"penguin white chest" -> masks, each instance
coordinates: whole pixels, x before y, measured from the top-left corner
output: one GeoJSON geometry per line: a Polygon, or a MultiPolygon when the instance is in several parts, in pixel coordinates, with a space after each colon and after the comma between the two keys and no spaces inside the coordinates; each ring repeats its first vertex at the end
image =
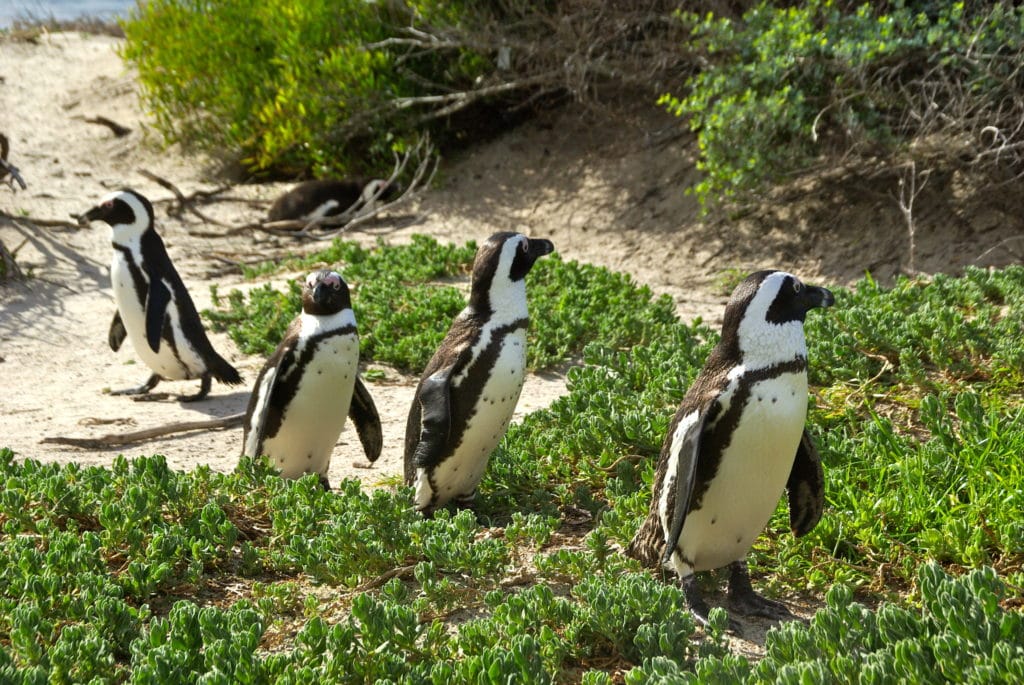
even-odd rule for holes
{"type": "Polygon", "coordinates": [[[307,473],[316,473],[326,475],[334,448],[343,429],[349,410],[358,369],[359,345],[357,335],[336,335],[320,341],[314,354],[303,369],[292,367],[289,374],[301,374],[295,394],[284,408],[279,431],[264,440],[262,453],[270,458],[285,478],[297,478],[307,473]]]}
{"type": "MultiPolygon", "coordinates": [[[[475,369],[474,373],[490,373],[467,420],[465,430],[452,455],[434,469],[432,481],[437,485],[436,502],[439,507],[453,498],[472,495],[482,479],[490,456],[506,432],[522,390],[525,375],[526,357],[526,329],[520,328],[506,335],[492,369],[475,369]]],[[[430,499],[429,485],[421,468],[418,473],[417,502],[430,499]]],[[[459,385],[468,384],[468,379],[462,379],[459,385]]],[[[458,386],[454,386],[451,392],[458,392],[458,386]]]]}
{"type": "Polygon", "coordinates": [[[205,364],[190,342],[185,337],[182,331],[178,309],[173,295],[167,306],[167,315],[170,319],[174,342],[173,347],[162,339],[156,353],[150,348],[146,334],[146,314],[145,307],[149,292],[137,293],[127,259],[120,250],[115,250],[111,266],[111,279],[114,298],[128,337],[136,354],[153,372],[168,380],[186,380],[199,377],[205,370],[205,364]]]}
{"type": "MultiPolygon", "coordinates": [[[[703,495],[699,508],[689,511],[679,540],[678,549],[689,563],[677,568],[685,576],[690,572],[714,569],[744,558],[774,512],[789,477],[806,421],[807,377],[803,372],[785,374],[754,384],[742,408],[728,444],[720,458],[717,471],[703,495]]],[[[672,559],[678,564],[679,554],[672,559]]],[[[739,401],[735,394],[731,401],[739,401]]]]}

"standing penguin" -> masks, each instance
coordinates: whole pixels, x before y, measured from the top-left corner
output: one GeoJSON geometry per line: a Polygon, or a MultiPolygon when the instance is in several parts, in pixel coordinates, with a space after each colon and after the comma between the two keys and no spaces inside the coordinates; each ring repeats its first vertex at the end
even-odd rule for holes
{"type": "Polygon", "coordinates": [[[417,388],[408,417],[404,458],[406,483],[415,487],[415,508],[427,515],[450,501],[465,505],[472,501],[491,454],[506,431],[523,386],[526,362],[526,336],[528,321],[525,277],[537,259],[555,249],[549,240],[532,239],[518,233],[504,232],[492,235],[479,249],[473,265],[469,303],[454,321],[445,339],[426,367],[417,388]]]}
{"type": "Polygon", "coordinates": [[[379,416],[373,400],[358,374],[359,342],[347,284],[336,271],[322,270],[307,275],[302,292],[302,313],[292,321],[283,340],[263,368],[255,384],[244,421],[243,456],[268,456],[284,478],[297,478],[307,473],[317,473],[328,490],[327,473],[333,449],[341,433],[347,416],[351,416],[368,459],[372,462],[379,457],[382,446],[382,431],[379,416]]]}
{"type": "Polygon", "coordinates": [[[181,402],[203,399],[210,391],[211,377],[233,386],[242,382],[237,370],[216,353],[208,339],[192,300],[168,255],[162,240],[155,230],[153,208],[145,197],[127,188],[108,195],[82,217],[83,221],[102,220],[111,226],[113,251],[111,281],[117,309],[109,331],[108,342],[114,351],[118,351],[126,336],[130,339],[137,354],[153,372],[149,379],[139,387],[111,392],[115,394],[142,395],[149,392],[161,380],[184,380],[200,378],[201,386],[198,394],[180,397],[181,402]]]}
{"type": "Polygon", "coordinates": [[[349,180],[321,179],[301,183],[277,198],[268,211],[269,221],[296,220],[312,221],[329,216],[336,216],[347,212],[354,215],[357,211],[372,209],[375,201],[383,202],[393,197],[397,189],[395,185],[381,179],[372,180],[366,183],[349,180]]]}
{"type": "Polygon", "coordinates": [[[809,309],[833,305],[833,294],[824,288],[807,286],[791,274],[779,271],[759,271],[751,275],[735,289],[725,312],[721,339],[685,396],[670,425],[657,465],[650,511],[626,552],[649,565],[670,566],[679,576],[695,620],[706,625],[708,608],[700,593],[693,573],[729,566],[731,571],[729,591],[730,608],[738,613],[780,619],[792,616],[785,606],[759,596],[752,589],[745,560],[751,546],[767,524],[784,489],[788,489],[791,527],[797,537],[808,533],[817,523],[823,511],[823,473],[819,456],[805,428],[807,405],[807,351],[802,324],[809,309]]]}

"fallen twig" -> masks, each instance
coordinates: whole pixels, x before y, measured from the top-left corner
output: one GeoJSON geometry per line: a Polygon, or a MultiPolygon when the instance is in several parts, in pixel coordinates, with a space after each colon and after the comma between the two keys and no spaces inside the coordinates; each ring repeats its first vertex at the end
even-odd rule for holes
{"type": "Polygon", "coordinates": [[[104,126],[111,130],[114,136],[118,138],[124,137],[128,135],[132,132],[132,128],[121,125],[104,116],[97,116],[89,118],[82,118],[87,123],[96,124],[104,126]]]}
{"type": "Polygon", "coordinates": [[[393,578],[397,578],[406,579],[413,576],[416,564],[409,564],[390,569],[378,576],[365,582],[355,590],[361,592],[381,587],[393,578]]]}
{"type": "Polygon", "coordinates": [[[0,210],[0,218],[5,218],[19,225],[19,222],[26,222],[36,224],[37,226],[52,227],[64,227],[78,229],[82,227],[77,221],[72,221],[56,219],[46,219],[29,216],[15,216],[0,210]]]}
{"type": "Polygon", "coordinates": [[[95,438],[78,438],[61,436],[44,438],[39,442],[42,444],[57,444],[89,449],[100,449],[112,446],[118,446],[145,441],[171,434],[190,431],[231,428],[241,425],[244,419],[245,413],[239,413],[210,420],[177,422],[151,428],[119,434],[109,434],[95,438]]]}
{"type": "Polygon", "coordinates": [[[194,207],[193,203],[171,182],[145,169],[140,169],[139,173],[145,177],[157,183],[172,192],[178,200],[181,206],[197,217],[205,222],[224,227],[230,228],[231,225],[220,221],[204,214],[194,207]]]}

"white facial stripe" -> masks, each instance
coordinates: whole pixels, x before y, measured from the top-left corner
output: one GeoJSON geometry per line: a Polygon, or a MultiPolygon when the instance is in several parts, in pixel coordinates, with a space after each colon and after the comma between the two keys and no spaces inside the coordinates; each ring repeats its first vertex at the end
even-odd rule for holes
{"type": "Polygon", "coordinates": [[[149,227],[151,220],[145,207],[135,194],[122,191],[115,191],[101,198],[101,204],[116,200],[120,200],[127,204],[133,212],[135,219],[131,224],[117,224],[111,226],[112,236],[114,242],[126,244],[140,235],[149,227]]]}
{"type": "Polygon", "coordinates": [[[802,322],[794,321],[778,324],[767,321],[768,313],[781,288],[786,286],[786,277],[797,278],[785,272],[775,272],[763,280],[755,295],[748,304],[738,328],[739,347],[743,355],[744,366],[749,369],[759,368],[801,357],[806,357],[807,353],[802,322]]]}
{"type": "Polygon", "coordinates": [[[511,269],[517,253],[528,240],[524,235],[518,235],[505,241],[502,247],[498,265],[491,283],[489,294],[489,299],[494,315],[492,321],[499,323],[506,323],[528,316],[526,295],[525,278],[514,282],[510,277],[511,269]]]}

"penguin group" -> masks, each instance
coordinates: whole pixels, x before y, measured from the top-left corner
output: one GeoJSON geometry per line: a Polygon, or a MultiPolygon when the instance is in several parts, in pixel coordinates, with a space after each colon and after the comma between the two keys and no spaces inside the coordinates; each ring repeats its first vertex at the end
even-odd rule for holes
{"type": "MultiPolygon", "coordinates": [[[[707,624],[709,609],[696,583],[696,573],[729,567],[729,606],[733,613],[781,619],[791,616],[786,606],[755,594],[744,560],[786,491],[792,531],[798,537],[812,530],[824,512],[824,480],[821,462],[807,429],[808,361],[803,325],[809,311],[833,305],[833,293],[780,270],[754,272],[737,286],[726,306],[721,337],[675,412],[657,459],[650,508],[625,553],[647,564],[676,574],[695,620],[707,624]]],[[[468,300],[420,376],[407,416],[404,449],[404,483],[412,489],[412,507],[428,518],[440,507],[472,507],[491,456],[506,433],[525,381],[528,314],[526,278],[537,260],[555,251],[552,241],[501,231],[480,245],[473,264],[468,300]]],[[[327,472],[336,443],[350,418],[370,463],[380,457],[383,441],[380,416],[359,371],[359,335],[349,287],[338,270],[322,269],[303,278],[301,308],[255,380],[243,422],[242,457],[266,458],[285,479],[312,474],[329,490],[327,472]]],[[[81,218],[110,225],[113,250],[111,282],[116,308],[108,338],[116,352],[126,338],[152,373],[142,385],[115,393],[145,396],[162,380],[199,379],[199,392],[178,398],[189,402],[207,397],[213,379],[232,386],[244,382],[237,370],[213,349],[184,284],[155,229],[152,203],[128,188],[107,195],[81,218]]],[[[388,191],[379,181],[364,184],[315,182],[301,185],[275,202],[269,217],[313,219],[368,205],[388,191]]]]}

